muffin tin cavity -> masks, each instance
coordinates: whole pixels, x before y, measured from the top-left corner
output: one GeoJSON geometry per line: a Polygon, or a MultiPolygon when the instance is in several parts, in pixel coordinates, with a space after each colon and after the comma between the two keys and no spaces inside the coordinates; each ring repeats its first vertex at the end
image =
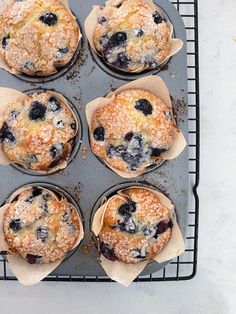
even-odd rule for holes
{"type": "MultiPolygon", "coordinates": [[[[44,188],[48,190],[53,192],[58,198],[60,200],[65,197],[67,201],[75,207],[84,227],[84,221],[81,209],[77,202],[76,202],[70,194],[58,186],[42,182],[37,182],[29,184],[25,185],[28,187],[33,187],[33,192],[31,198],[30,196],[28,200],[25,201],[29,202],[33,202],[34,197],[41,195],[41,193],[43,195],[42,210],[48,211],[47,210],[47,195],[46,193],[42,193],[42,189],[40,188],[44,188]]],[[[44,243],[47,239],[48,234],[47,229],[43,227],[39,227],[37,230],[37,237],[44,243]]],[[[14,232],[18,232],[21,228],[21,223],[19,220],[15,220],[10,223],[10,227],[14,232]]],[[[76,248],[67,253],[62,263],[63,263],[72,257],[76,252],[81,244],[79,244],[76,248]]],[[[29,262],[29,263],[34,264],[36,261],[36,256],[35,256],[28,254],[26,257],[29,262]]],[[[17,200],[18,196],[17,196],[11,200],[12,202],[17,200]]],[[[23,186],[16,189],[17,190],[25,187],[23,186]]],[[[12,191],[13,193],[16,191],[12,191]]],[[[10,194],[9,199],[11,196],[10,194]]]]}
{"type": "MultiPolygon", "coordinates": [[[[103,193],[98,199],[95,203],[91,213],[90,222],[90,229],[91,229],[94,216],[96,212],[106,200],[117,194],[118,191],[134,187],[134,186],[142,188],[149,188],[161,192],[158,188],[151,184],[147,182],[140,181],[134,182],[130,182],[126,182],[120,183],[112,187],[103,193]]],[[[133,203],[123,205],[119,208],[119,212],[123,218],[123,224],[119,227],[121,231],[132,234],[136,233],[136,227],[132,220],[132,215],[135,211],[135,204],[133,203]],[[127,230],[127,226],[129,227],[127,230]]],[[[145,231],[153,234],[153,238],[164,232],[166,229],[171,227],[170,222],[163,221],[158,224],[158,228],[155,230],[151,230],[149,229],[145,231]]],[[[116,257],[113,251],[103,243],[100,243],[100,250],[103,251],[103,255],[110,260],[115,261],[116,257]]],[[[150,269],[152,269],[156,267],[154,260],[150,260],[146,268],[141,275],[145,275],[150,273],[150,269]]],[[[95,235],[93,233],[93,239],[94,247],[97,252],[98,257],[99,256],[98,243],[95,235]]],[[[134,252],[135,256],[141,259],[145,252],[134,252]]],[[[166,262],[164,264],[166,265],[170,262],[166,262]]]]}
{"type": "MultiPolygon", "coordinates": [[[[73,161],[77,154],[80,149],[82,143],[83,133],[82,121],[80,116],[74,105],[66,98],[67,101],[71,108],[78,123],[78,132],[76,137],[72,141],[72,150],[68,162],[67,166],[73,161]]],[[[30,119],[38,120],[42,119],[45,113],[45,109],[42,104],[38,104],[34,103],[29,113],[30,119]]],[[[25,168],[19,164],[14,163],[10,165],[16,169],[24,173],[25,174],[39,176],[51,175],[47,173],[40,173],[36,171],[30,170],[25,168]]],[[[55,160],[60,152],[64,147],[57,145],[53,145],[50,150],[51,155],[55,160]]],[[[45,89],[36,89],[23,92],[28,95],[31,95],[35,93],[39,93],[38,94],[46,92],[51,90],[45,89]]],[[[52,99],[51,111],[56,113],[59,109],[59,103],[54,99],[52,99]]],[[[63,120],[58,122],[62,124],[61,127],[63,127],[63,120]]],[[[72,129],[77,127],[75,125],[71,125],[72,129]]],[[[60,125],[57,126],[60,127],[60,125]]],[[[57,170],[60,171],[62,170],[57,170]]],[[[51,173],[52,174],[55,172],[51,173]]]]}
{"type": "MultiPolygon", "coordinates": [[[[168,64],[171,58],[170,58],[158,66],[155,65],[155,68],[150,68],[139,73],[132,73],[124,72],[115,67],[110,64],[106,63],[102,57],[100,56],[90,47],[90,52],[93,58],[102,70],[114,77],[117,78],[130,81],[140,78],[146,75],[154,75],[168,67],[168,64]]],[[[127,34],[124,32],[118,32],[110,39],[115,45],[121,43],[127,39],[127,34]]],[[[165,11],[159,3],[156,3],[161,11],[161,15],[156,16],[156,18],[163,19],[168,22],[172,23],[169,17],[165,11]]],[[[119,66],[125,65],[128,61],[127,57],[123,54],[119,54],[117,62],[119,66]]],[[[137,30],[136,37],[142,37],[142,30],[137,30]]],[[[105,23],[101,17],[99,24],[105,23]]],[[[174,30],[173,35],[175,39],[175,32],[174,30]]]]}

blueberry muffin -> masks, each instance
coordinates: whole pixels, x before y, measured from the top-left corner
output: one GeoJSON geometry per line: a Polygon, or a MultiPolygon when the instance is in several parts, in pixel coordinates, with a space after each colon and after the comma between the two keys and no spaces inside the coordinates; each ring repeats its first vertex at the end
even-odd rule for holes
{"type": "Polygon", "coordinates": [[[160,201],[157,195],[150,190],[139,188],[130,188],[123,191],[125,198],[118,195],[111,198],[105,211],[103,224],[98,236],[99,248],[102,255],[109,260],[114,261],[118,260],[127,263],[136,263],[153,258],[161,252],[167,244],[171,236],[172,228],[172,224],[169,210],[160,201]]]}
{"type": "Polygon", "coordinates": [[[170,42],[172,31],[170,26],[165,19],[161,16],[160,11],[155,5],[143,0],[125,0],[120,2],[118,6],[107,4],[99,13],[97,24],[95,28],[93,37],[94,45],[97,51],[104,59],[106,63],[122,71],[129,72],[140,72],[146,69],[150,69],[158,67],[168,56],[170,52],[170,42]]]}
{"type": "Polygon", "coordinates": [[[0,143],[2,143],[2,149],[4,154],[11,162],[20,164],[26,168],[35,171],[51,172],[64,164],[70,156],[77,132],[77,122],[73,113],[68,104],[64,102],[52,92],[44,92],[46,93],[36,94],[9,103],[8,109],[1,118],[0,129],[0,143]]]}
{"type": "Polygon", "coordinates": [[[137,175],[145,171],[148,166],[155,165],[160,158],[162,153],[170,149],[173,143],[173,136],[175,128],[175,122],[173,118],[172,110],[159,98],[147,91],[139,89],[124,90],[117,94],[112,102],[97,109],[93,116],[91,127],[91,147],[93,152],[114,168],[127,173],[137,173],[137,175]]]}
{"type": "Polygon", "coordinates": [[[38,75],[47,76],[56,72],[58,67],[65,66],[71,59],[77,49],[80,32],[76,20],[58,0],[25,0],[23,1],[16,1],[8,5],[0,17],[0,53],[10,68],[29,75],[38,75]]]}
{"type": "Polygon", "coordinates": [[[79,237],[80,231],[80,223],[78,214],[73,206],[65,200],[60,200],[50,191],[39,188],[33,188],[29,187],[21,192],[15,200],[10,205],[4,214],[3,227],[4,234],[11,253],[20,255],[32,264],[39,263],[48,263],[56,261],[64,257],[66,253],[72,249],[79,237]]]}

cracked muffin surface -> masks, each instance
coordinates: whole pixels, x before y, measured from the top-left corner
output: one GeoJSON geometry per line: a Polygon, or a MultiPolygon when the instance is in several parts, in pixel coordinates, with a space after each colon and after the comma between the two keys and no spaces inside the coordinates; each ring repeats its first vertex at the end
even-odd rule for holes
{"type": "Polygon", "coordinates": [[[66,200],[59,200],[53,192],[44,189],[31,187],[20,193],[16,199],[10,205],[4,214],[3,227],[5,238],[9,246],[11,254],[19,254],[31,264],[40,263],[48,263],[53,262],[64,257],[66,253],[72,249],[78,239],[80,231],[80,225],[78,215],[75,208],[66,200]]]}
{"type": "Polygon", "coordinates": [[[118,260],[127,263],[136,263],[153,258],[161,252],[167,244],[171,236],[172,224],[169,211],[160,201],[157,195],[150,190],[135,187],[122,191],[122,197],[118,195],[114,196],[109,202],[105,211],[103,223],[101,230],[98,235],[99,249],[102,255],[109,260],[114,261],[118,260]]]}
{"type": "Polygon", "coordinates": [[[119,92],[110,103],[96,110],[93,116],[90,137],[92,150],[95,154],[103,159],[110,165],[116,169],[129,173],[135,173],[144,172],[148,166],[155,165],[160,158],[162,153],[170,149],[173,143],[173,135],[176,127],[172,111],[162,100],[149,92],[139,89],[130,89],[119,92]]]}
{"type": "Polygon", "coordinates": [[[1,118],[0,135],[0,140],[3,152],[10,161],[21,165],[28,169],[35,171],[40,171],[51,172],[53,168],[57,167],[69,159],[75,140],[77,134],[78,122],[72,112],[72,109],[53,93],[49,91],[41,94],[36,93],[32,95],[9,103],[8,107],[1,118]]]}
{"type": "Polygon", "coordinates": [[[76,20],[58,0],[24,0],[9,4],[0,16],[0,53],[10,68],[29,75],[38,75],[47,76],[57,72],[56,68],[65,66],[72,58],[77,48],[80,31],[77,24],[76,20]]]}
{"type": "Polygon", "coordinates": [[[171,31],[170,26],[162,16],[158,8],[142,0],[125,0],[116,5],[107,4],[100,10],[96,27],[95,27],[93,40],[97,52],[102,56],[105,61],[113,67],[125,72],[140,72],[146,69],[150,69],[157,68],[166,58],[169,54],[170,50],[170,43],[171,31]]]}

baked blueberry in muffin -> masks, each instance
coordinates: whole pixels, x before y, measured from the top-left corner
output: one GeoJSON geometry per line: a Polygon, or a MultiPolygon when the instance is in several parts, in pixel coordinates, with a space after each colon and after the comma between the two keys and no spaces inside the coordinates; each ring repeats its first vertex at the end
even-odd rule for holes
{"type": "Polygon", "coordinates": [[[128,72],[140,72],[149,69],[155,69],[172,55],[180,49],[182,44],[179,39],[178,49],[173,49],[172,34],[172,26],[163,16],[160,9],[152,1],[142,0],[121,0],[117,5],[118,1],[107,1],[104,7],[95,7],[85,23],[85,30],[92,46],[95,50],[104,60],[107,64],[121,71],[128,72]],[[96,18],[96,23],[92,20],[96,18]]]}
{"type": "Polygon", "coordinates": [[[70,12],[57,0],[26,0],[12,2],[6,7],[0,17],[0,53],[10,68],[29,75],[38,75],[47,76],[56,72],[58,67],[65,66],[71,59],[77,48],[80,36],[80,31],[77,22],[70,12]]]}
{"type": "Polygon", "coordinates": [[[65,199],[60,199],[52,192],[43,188],[37,187],[27,187],[21,191],[18,195],[9,205],[4,215],[3,224],[3,228],[5,239],[9,247],[9,253],[21,256],[31,264],[42,263],[42,264],[56,261],[64,257],[66,253],[72,249],[76,243],[82,231],[80,225],[80,219],[74,206],[65,199]]]}
{"type": "Polygon", "coordinates": [[[104,213],[102,225],[98,235],[99,249],[102,255],[107,259],[111,261],[121,261],[127,263],[138,263],[142,261],[151,259],[158,255],[166,246],[171,236],[172,230],[172,223],[169,209],[162,203],[157,195],[152,190],[138,187],[132,187],[122,191],[122,194],[117,194],[109,199],[104,213]]]}
{"type": "Polygon", "coordinates": [[[161,154],[169,150],[172,146],[174,139],[174,132],[176,127],[171,108],[166,105],[162,100],[153,94],[143,89],[126,89],[115,94],[114,98],[109,103],[97,108],[93,115],[91,124],[90,133],[91,147],[93,152],[98,156],[104,160],[107,164],[116,169],[124,172],[138,175],[146,170],[148,166],[156,164],[161,158],[161,154]]]}
{"type": "Polygon", "coordinates": [[[1,147],[3,152],[10,162],[19,164],[30,170],[42,172],[52,172],[66,166],[77,134],[78,123],[70,107],[64,98],[55,93],[49,91],[39,94],[36,93],[31,96],[26,96],[25,98],[17,99],[9,103],[6,110],[1,118],[0,125],[0,139],[1,147]]]}

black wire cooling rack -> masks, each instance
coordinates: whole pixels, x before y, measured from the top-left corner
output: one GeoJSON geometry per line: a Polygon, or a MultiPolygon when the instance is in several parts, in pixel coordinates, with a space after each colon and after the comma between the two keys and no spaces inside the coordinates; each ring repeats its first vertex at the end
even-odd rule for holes
{"type": "MultiPolygon", "coordinates": [[[[200,141],[199,118],[199,67],[198,44],[198,0],[189,0],[187,1],[177,0],[171,2],[178,10],[185,24],[187,36],[188,77],[189,135],[189,184],[192,191],[189,202],[190,205],[188,213],[188,226],[186,236],[186,250],[182,255],[174,260],[159,272],[146,276],[140,276],[134,281],[142,282],[190,280],[196,275],[197,267],[198,239],[199,202],[197,191],[199,180],[199,151],[200,141]]],[[[111,281],[108,277],[67,276],[49,276],[43,280],[47,281],[98,282],[106,282],[111,281]]],[[[15,280],[15,277],[11,275],[4,259],[0,255],[0,280],[15,280]]]]}

